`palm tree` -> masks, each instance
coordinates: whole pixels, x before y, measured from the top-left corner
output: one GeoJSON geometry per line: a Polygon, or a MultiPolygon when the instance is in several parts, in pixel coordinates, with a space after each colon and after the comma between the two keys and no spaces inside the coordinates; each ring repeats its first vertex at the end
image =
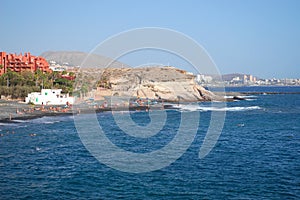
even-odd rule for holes
{"type": "Polygon", "coordinates": [[[47,79],[47,75],[42,72],[42,71],[38,69],[38,71],[37,69],[34,75],[35,75],[35,85],[36,87],[40,86],[43,90],[44,86],[44,83],[45,85],[47,79]]]}

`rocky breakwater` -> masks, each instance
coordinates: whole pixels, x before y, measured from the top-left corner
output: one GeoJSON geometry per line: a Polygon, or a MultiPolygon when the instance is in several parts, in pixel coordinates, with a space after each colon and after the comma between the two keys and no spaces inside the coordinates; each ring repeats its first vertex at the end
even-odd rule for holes
{"type": "Polygon", "coordinates": [[[183,70],[172,67],[144,67],[142,68],[108,68],[104,70],[98,83],[98,96],[102,94],[111,94],[111,96],[127,96],[162,100],[172,102],[182,101],[183,102],[208,101],[219,100],[225,100],[214,94],[196,83],[194,75],[183,70]]]}

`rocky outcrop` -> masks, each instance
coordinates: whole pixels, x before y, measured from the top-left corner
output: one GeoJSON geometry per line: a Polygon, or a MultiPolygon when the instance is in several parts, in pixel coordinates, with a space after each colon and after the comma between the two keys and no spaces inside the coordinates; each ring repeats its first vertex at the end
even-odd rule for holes
{"type": "Polygon", "coordinates": [[[172,67],[146,67],[142,68],[121,68],[115,69],[111,68],[105,69],[102,73],[101,78],[98,84],[103,88],[101,89],[98,88],[96,96],[106,96],[101,94],[101,90],[106,92],[106,94],[110,91],[112,96],[130,96],[154,99],[160,99],[166,101],[205,101],[218,100],[219,98],[211,92],[205,89],[196,83],[194,75],[183,70],[172,67]]]}

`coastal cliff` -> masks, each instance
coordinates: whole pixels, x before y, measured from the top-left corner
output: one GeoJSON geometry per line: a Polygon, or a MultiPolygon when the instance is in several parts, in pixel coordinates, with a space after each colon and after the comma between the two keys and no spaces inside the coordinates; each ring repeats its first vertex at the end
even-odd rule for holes
{"type": "Polygon", "coordinates": [[[183,101],[187,102],[198,101],[206,101],[219,100],[220,98],[196,83],[194,75],[183,70],[172,67],[145,67],[141,68],[108,68],[102,71],[97,83],[98,88],[94,96],[101,98],[101,96],[129,96],[153,99],[160,99],[166,101],[183,101]]]}
{"type": "Polygon", "coordinates": [[[44,52],[42,55],[48,60],[53,60],[59,63],[68,63],[71,65],[77,66],[81,65],[83,60],[87,57],[90,57],[78,71],[74,71],[76,75],[75,91],[79,91],[81,95],[79,96],[92,96],[97,97],[94,99],[104,99],[105,96],[127,96],[154,99],[160,99],[166,101],[205,101],[220,100],[220,97],[207,90],[195,82],[195,76],[187,71],[172,67],[153,66],[138,68],[132,68],[125,64],[113,60],[100,55],[92,54],[88,54],[81,52],[44,52]],[[98,89],[92,94],[86,94],[96,88],[98,89]],[[101,66],[107,66],[110,62],[110,68],[101,68],[101,66]]]}

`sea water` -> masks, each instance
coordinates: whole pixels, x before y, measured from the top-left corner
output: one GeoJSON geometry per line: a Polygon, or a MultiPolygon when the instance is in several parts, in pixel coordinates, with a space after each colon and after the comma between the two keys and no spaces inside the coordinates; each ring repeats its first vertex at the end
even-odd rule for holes
{"type": "MultiPolygon", "coordinates": [[[[142,154],[158,150],[171,142],[176,135],[180,125],[182,114],[191,114],[200,113],[199,126],[194,139],[189,147],[182,156],[166,167],[153,171],[141,173],[130,173],[112,168],[98,161],[85,147],[78,133],[72,116],[56,117],[48,117],[0,125],[0,199],[114,199],[118,198],[133,199],[300,199],[300,94],[277,94],[275,95],[260,95],[245,97],[249,100],[230,102],[224,107],[213,107],[210,103],[174,105],[176,109],[166,111],[166,119],[164,127],[155,135],[148,138],[136,138],[125,133],[115,122],[114,116],[126,114],[122,112],[109,113],[111,112],[98,113],[96,116],[108,139],[117,146],[123,150],[142,154]],[[224,126],[216,144],[206,157],[199,159],[199,151],[209,127],[212,112],[222,112],[226,112],[224,126]]],[[[134,122],[141,126],[147,126],[151,121],[149,113],[142,111],[128,113],[134,122]]],[[[293,87],[292,92],[300,92],[300,87],[293,87]]],[[[152,111],[154,115],[164,111],[152,111]]],[[[267,88],[272,91],[276,92],[276,88],[267,88]]],[[[83,116],[88,119],[89,114],[83,116]]],[[[197,123],[191,119],[190,123],[197,123]]]]}

